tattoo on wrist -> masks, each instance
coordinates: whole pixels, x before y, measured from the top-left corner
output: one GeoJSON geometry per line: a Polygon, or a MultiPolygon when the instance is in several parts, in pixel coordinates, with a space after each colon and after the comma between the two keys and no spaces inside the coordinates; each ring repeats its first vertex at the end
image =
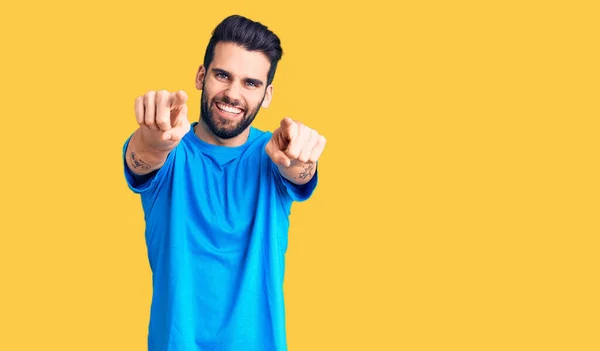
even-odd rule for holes
{"type": "Polygon", "coordinates": [[[311,162],[306,164],[305,163],[303,171],[301,172],[297,178],[304,179],[310,179],[313,175],[315,163],[311,162]]]}
{"type": "Polygon", "coordinates": [[[151,167],[149,165],[139,158],[138,159],[137,155],[133,152],[130,153],[130,158],[131,164],[134,169],[138,169],[139,168],[143,170],[149,170],[151,167]]]}

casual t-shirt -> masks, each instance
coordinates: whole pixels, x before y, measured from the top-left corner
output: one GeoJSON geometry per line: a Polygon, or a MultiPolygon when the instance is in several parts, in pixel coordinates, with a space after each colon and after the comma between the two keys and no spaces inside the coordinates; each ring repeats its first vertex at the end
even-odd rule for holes
{"type": "MultiPolygon", "coordinates": [[[[265,152],[265,146],[272,134],[251,127],[248,139],[242,146],[227,147],[208,144],[200,139],[192,132],[185,135],[178,146],[171,152],[160,169],[144,177],[135,176],[125,164],[125,176],[130,189],[140,195],[146,224],[145,236],[149,262],[152,273],[153,292],[148,337],[149,351],[220,350],[252,351],[287,350],[283,285],[289,223],[288,218],[293,201],[304,201],[310,197],[317,185],[317,173],[308,184],[298,186],[282,177],[277,167],[265,152]]],[[[123,146],[123,158],[127,149],[130,137],[123,146]]]]}

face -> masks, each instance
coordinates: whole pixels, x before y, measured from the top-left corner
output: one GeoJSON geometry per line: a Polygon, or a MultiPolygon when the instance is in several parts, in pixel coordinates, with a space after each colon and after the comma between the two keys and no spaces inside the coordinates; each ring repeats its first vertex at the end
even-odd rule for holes
{"type": "Polygon", "coordinates": [[[266,108],[270,104],[273,86],[266,86],[268,72],[271,64],[268,59],[263,53],[247,51],[234,43],[221,43],[216,44],[213,60],[208,68],[201,66],[196,77],[196,87],[202,91],[201,106],[202,119],[216,136],[222,139],[229,139],[237,136],[246,130],[253,121],[261,106],[266,108]]]}

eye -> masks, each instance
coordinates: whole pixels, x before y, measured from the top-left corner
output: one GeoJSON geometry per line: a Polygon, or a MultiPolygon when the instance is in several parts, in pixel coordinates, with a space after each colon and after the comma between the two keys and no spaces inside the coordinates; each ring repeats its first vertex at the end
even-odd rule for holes
{"type": "Polygon", "coordinates": [[[254,87],[258,86],[253,82],[249,81],[245,83],[250,87],[254,87]]]}
{"type": "Polygon", "coordinates": [[[228,78],[226,74],[222,73],[217,73],[216,76],[217,78],[222,79],[226,79],[228,78]]]}

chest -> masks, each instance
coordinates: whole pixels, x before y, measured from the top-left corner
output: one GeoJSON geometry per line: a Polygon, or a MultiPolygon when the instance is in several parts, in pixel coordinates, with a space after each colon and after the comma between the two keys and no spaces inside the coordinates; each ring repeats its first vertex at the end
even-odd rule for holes
{"type": "Polygon", "coordinates": [[[274,185],[268,161],[258,155],[235,159],[225,164],[216,165],[210,158],[205,158],[188,163],[183,168],[174,171],[172,190],[172,198],[185,214],[172,213],[185,223],[188,234],[187,240],[202,247],[209,245],[220,250],[232,250],[244,248],[255,234],[261,231],[261,221],[265,221],[274,207],[270,200],[274,185]]]}

